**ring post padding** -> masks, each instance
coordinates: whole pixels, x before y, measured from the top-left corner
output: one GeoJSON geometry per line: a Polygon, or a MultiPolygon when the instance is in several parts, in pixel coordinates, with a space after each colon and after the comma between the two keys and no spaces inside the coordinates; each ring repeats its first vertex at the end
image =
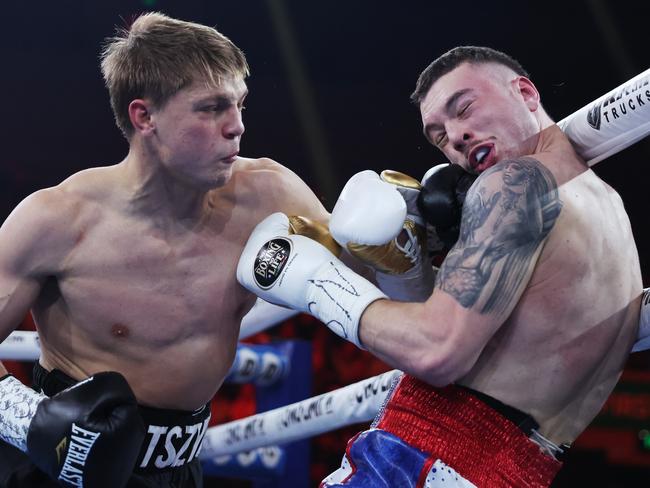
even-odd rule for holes
{"type": "MultiPolygon", "coordinates": [[[[214,455],[215,451],[204,447],[200,454],[205,475],[225,477],[235,477],[253,480],[253,486],[266,488],[285,487],[307,488],[309,484],[310,446],[308,438],[303,439],[282,447],[274,446],[268,447],[260,446],[250,449],[240,449],[214,455]]],[[[240,348],[250,348],[256,352],[274,353],[277,357],[285,358],[286,367],[282,381],[256,383],[256,411],[264,411],[286,405],[309,396],[312,391],[312,351],[310,342],[294,340],[263,346],[240,345],[240,348]]],[[[233,438],[241,437],[245,438],[254,434],[254,430],[231,431],[233,438]]],[[[241,356],[250,359],[250,354],[247,352],[241,356]]],[[[263,428],[262,424],[255,428],[263,428]]]]}
{"type": "Polygon", "coordinates": [[[289,373],[290,367],[290,361],[286,351],[281,346],[275,345],[263,345],[243,344],[239,343],[237,347],[235,359],[225,380],[226,383],[233,383],[237,384],[252,383],[259,386],[268,386],[284,380],[289,373]]]}
{"type": "Polygon", "coordinates": [[[202,460],[203,472],[205,476],[210,476],[254,480],[263,480],[265,487],[272,488],[277,485],[278,480],[283,477],[287,469],[287,456],[286,449],[278,446],[268,446],[235,454],[216,457],[202,460]]]}

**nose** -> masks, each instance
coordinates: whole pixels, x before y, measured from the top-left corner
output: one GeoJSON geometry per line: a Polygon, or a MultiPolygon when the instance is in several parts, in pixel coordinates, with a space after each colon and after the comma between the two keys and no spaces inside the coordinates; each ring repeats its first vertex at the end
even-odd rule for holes
{"type": "Polygon", "coordinates": [[[243,122],[242,113],[238,108],[235,108],[232,115],[223,126],[223,134],[226,139],[234,139],[240,137],[244,133],[245,129],[243,122]]]}
{"type": "Polygon", "coordinates": [[[446,131],[450,143],[454,150],[460,153],[464,153],[468,144],[472,141],[473,135],[469,129],[463,124],[456,123],[455,121],[451,121],[447,124],[446,131]]]}

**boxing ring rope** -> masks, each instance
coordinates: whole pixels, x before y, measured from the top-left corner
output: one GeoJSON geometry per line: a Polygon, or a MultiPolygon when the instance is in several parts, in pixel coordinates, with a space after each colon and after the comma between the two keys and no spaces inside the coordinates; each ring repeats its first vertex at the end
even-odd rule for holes
{"type": "Polygon", "coordinates": [[[578,153],[591,166],[625,149],[650,134],[650,68],[612,90],[563,119],[557,124],[565,133],[571,141],[578,153]]]}
{"type": "MultiPolygon", "coordinates": [[[[283,469],[288,457],[285,449],[270,444],[288,444],[349,425],[371,420],[378,412],[385,399],[391,384],[401,374],[397,369],[327,393],[276,408],[242,419],[209,428],[206,432],[200,458],[210,466],[222,466],[233,460],[245,471],[258,464],[263,474],[283,469]]],[[[566,133],[577,151],[591,166],[625,149],[650,134],[650,68],[558,122],[558,126],[566,133]]],[[[236,383],[252,382],[263,387],[285,383],[288,375],[297,370],[290,357],[282,347],[239,344],[233,365],[226,381],[236,383]]],[[[259,300],[243,319],[239,338],[244,339],[294,316],[297,312],[259,300]]],[[[29,331],[14,331],[0,345],[0,359],[34,361],[39,358],[40,350],[37,333],[29,331]]]]}
{"type": "Polygon", "coordinates": [[[392,383],[402,373],[396,369],[317,396],[243,419],[212,427],[205,434],[201,457],[210,458],[234,454],[273,444],[284,444],[307,438],[357,423],[366,422],[374,418],[384,401],[392,383]]]}
{"type": "MultiPolygon", "coordinates": [[[[267,345],[239,345],[236,358],[226,381],[230,383],[243,383],[249,378],[264,378],[255,382],[256,411],[268,411],[308,398],[312,391],[312,356],[311,345],[308,341],[289,340],[267,345]],[[269,355],[277,359],[264,361],[264,355],[269,355]],[[276,368],[276,364],[284,365],[276,368]],[[252,373],[259,369],[260,373],[252,373]]],[[[267,446],[220,456],[207,456],[203,448],[199,456],[202,462],[204,474],[208,476],[232,477],[256,480],[274,481],[272,485],[265,484],[266,487],[283,486],[308,487],[310,446],[308,440],[299,440],[283,447],[275,446],[267,446]]],[[[229,435],[243,439],[250,435],[250,431],[245,429],[241,431],[231,431],[229,435]]]]}

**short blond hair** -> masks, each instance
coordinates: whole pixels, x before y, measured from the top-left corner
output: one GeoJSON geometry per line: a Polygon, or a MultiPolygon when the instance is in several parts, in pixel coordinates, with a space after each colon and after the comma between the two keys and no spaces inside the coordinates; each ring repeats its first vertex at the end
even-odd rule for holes
{"type": "Polygon", "coordinates": [[[213,28],[199,24],[175,19],[158,12],[150,12],[139,16],[129,28],[118,28],[115,37],[107,38],[101,53],[101,69],[110,97],[110,101],[117,125],[128,140],[133,135],[134,129],[129,119],[128,108],[132,100],[139,98],[149,98],[156,107],[162,107],[175,93],[196,81],[203,81],[214,86],[219,85],[223,77],[247,77],[250,71],[243,52],[225,36],[213,28]]]}

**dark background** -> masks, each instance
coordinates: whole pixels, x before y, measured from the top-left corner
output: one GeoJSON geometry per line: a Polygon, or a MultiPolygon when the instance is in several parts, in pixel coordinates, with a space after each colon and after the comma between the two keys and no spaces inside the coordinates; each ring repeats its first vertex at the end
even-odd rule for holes
{"type": "MultiPolygon", "coordinates": [[[[433,58],[454,46],[464,44],[487,45],[510,53],[528,69],[548,111],[557,121],[649,67],[647,33],[650,22],[650,2],[588,0],[532,2],[337,0],[318,2],[303,0],[246,0],[235,2],[212,0],[132,0],[94,1],[3,2],[0,36],[0,77],[2,144],[0,159],[0,213],[3,219],[20,200],[38,188],[53,185],[82,168],[119,162],[127,153],[127,144],[114,124],[99,68],[98,57],[102,40],[143,10],[160,10],[172,16],[215,26],[244,50],[251,66],[242,155],[252,157],[268,156],[297,171],[322,198],[329,211],[347,178],[361,169],[399,169],[418,177],[443,157],[422,138],[418,112],[407,100],[419,73],[433,58]]],[[[647,287],[650,246],[645,216],[648,202],[646,186],[650,169],[650,143],[647,139],[597,165],[594,169],[622,195],[632,222],[644,274],[644,283],[647,287]]],[[[632,367],[644,371],[648,362],[639,354],[632,367]]],[[[634,486],[624,481],[606,486],[634,486]]],[[[593,471],[587,462],[581,469],[593,471]]]]}
{"type": "MultiPolygon", "coordinates": [[[[418,75],[434,57],[459,44],[482,44],[506,51],[522,62],[539,88],[546,108],[557,121],[649,67],[645,32],[650,26],[650,2],[586,0],[529,3],[510,1],[486,3],[475,1],[457,2],[362,0],[315,2],[300,0],[248,0],[232,2],[209,0],[132,0],[96,1],[66,0],[62,1],[8,2],[4,4],[0,34],[3,151],[0,172],[5,213],[34,189],[55,184],[72,173],[88,166],[116,163],[124,157],[128,147],[114,124],[97,62],[102,40],[144,10],[157,9],[176,17],[216,26],[245,51],[251,66],[242,153],[249,157],[269,156],[297,171],[322,197],[329,210],[347,178],[361,169],[398,168],[417,177],[443,157],[422,138],[418,111],[408,101],[418,75]]],[[[649,172],[650,144],[647,140],[597,166],[595,170],[622,194],[632,220],[644,270],[648,268],[648,239],[643,223],[645,200],[643,185],[649,172]]]]}

